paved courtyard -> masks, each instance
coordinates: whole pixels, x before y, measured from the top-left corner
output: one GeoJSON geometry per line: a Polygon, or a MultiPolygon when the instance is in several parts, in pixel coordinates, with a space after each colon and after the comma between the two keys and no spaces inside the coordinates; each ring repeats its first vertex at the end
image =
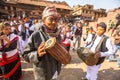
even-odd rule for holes
{"type": "MultiPolygon", "coordinates": [[[[59,80],[82,80],[83,77],[85,77],[86,69],[86,64],[84,64],[78,56],[76,52],[73,52],[71,49],[70,53],[72,57],[72,59],[70,63],[71,64],[63,65],[62,68],[61,72],[59,76],[59,80]]],[[[98,80],[120,80],[120,68],[116,67],[116,63],[117,55],[116,58],[113,60],[115,61],[109,62],[106,60],[105,61],[102,65],[99,71],[98,78],[98,80]]],[[[34,80],[32,69],[32,65],[27,63],[23,61],[22,60],[23,75],[23,80],[34,80]]]]}
{"type": "MultiPolygon", "coordinates": [[[[86,64],[82,61],[81,60],[78,56],[76,52],[71,49],[70,52],[70,54],[72,57],[70,64],[64,65],[63,64],[62,69],[60,74],[58,80],[82,80],[83,77],[85,77],[86,71],[86,64]]],[[[116,60],[118,57],[118,53],[117,53],[115,58],[112,62],[108,62],[107,59],[105,60],[100,69],[98,75],[98,80],[120,80],[120,68],[119,68],[116,66],[117,62],[116,64],[116,60]]],[[[32,65],[27,63],[24,61],[22,61],[23,75],[23,80],[34,80],[32,69],[32,65]]],[[[82,47],[84,43],[82,39],[82,41],[81,45],[82,47]]]]}
{"type": "MultiPolygon", "coordinates": [[[[83,77],[85,77],[86,71],[86,64],[82,61],[81,60],[78,56],[76,52],[77,51],[72,51],[72,48],[70,51],[70,54],[72,57],[70,64],[64,65],[63,64],[62,69],[60,74],[58,80],[82,80],[83,77]]],[[[116,64],[116,60],[118,57],[118,53],[117,53],[115,58],[112,62],[108,62],[107,59],[105,60],[100,69],[98,75],[98,80],[120,80],[120,68],[119,68],[116,66],[117,62],[116,64]]],[[[32,69],[32,65],[28,63],[27,63],[24,61],[22,61],[23,76],[23,80],[34,80],[32,69]]],[[[82,39],[82,43],[81,45],[82,47],[84,43],[82,39]]]]}

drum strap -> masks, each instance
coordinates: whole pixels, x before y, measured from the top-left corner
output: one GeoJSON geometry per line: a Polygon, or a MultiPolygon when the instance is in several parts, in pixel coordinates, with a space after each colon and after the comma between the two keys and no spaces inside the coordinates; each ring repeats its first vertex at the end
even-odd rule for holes
{"type": "Polygon", "coordinates": [[[100,51],[101,46],[103,41],[104,41],[105,38],[107,38],[107,36],[103,35],[102,39],[100,41],[95,50],[97,51],[95,52],[100,51]]]}
{"type": "MultiPolygon", "coordinates": [[[[103,35],[102,39],[100,41],[97,46],[95,50],[96,52],[99,51],[100,51],[100,46],[101,48],[102,42],[103,42],[106,37],[107,39],[107,36],[103,35]]],[[[92,44],[89,49],[92,47],[96,38],[96,35],[95,38],[93,40],[92,44]]]]}
{"type": "Polygon", "coordinates": [[[88,44],[87,43],[86,47],[92,43],[92,45],[88,48],[90,49],[92,47],[97,36],[95,36],[93,40],[88,44]]]}
{"type": "Polygon", "coordinates": [[[96,38],[96,36],[95,34],[91,42],[88,43],[85,47],[86,47],[92,43],[92,44],[89,49],[92,47],[96,38]]]}
{"type": "MultiPolygon", "coordinates": [[[[48,55],[43,55],[45,56],[46,66],[47,66],[45,70],[46,71],[48,76],[47,77],[49,76],[50,79],[51,72],[50,70],[51,70],[49,66],[51,64],[47,61],[50,61],[48,59],[48,55]]],[[[42,40],[43,41],[47,41],[49,38],[40,28],[39,33],[42,40]]]]}
{"type": "Polygon", "coordinates": [[[39,33],[42,38],[42,41],[45,41],[49,39],[49,37],[40,29],[39,33]]]}
{"type": "MultiPolygon", "coordinates": [[[[97,46],[95,50],[98,51],[99,51],[102,44],[102,43],[107,36],[103,35],[102,39],[100,41],[97,46]]],[[[92,44],[89,49],[92,47],[96,38],[96,35],[92,42],[92,44]]]]}

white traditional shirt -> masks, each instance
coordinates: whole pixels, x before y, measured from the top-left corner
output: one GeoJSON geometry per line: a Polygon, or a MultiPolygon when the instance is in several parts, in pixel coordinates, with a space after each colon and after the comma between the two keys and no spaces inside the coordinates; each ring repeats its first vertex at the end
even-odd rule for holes
{"type": "MultiPolygon", "coordinates": [[[[103,52],[99,52],[101,53],[101,57],[105,57],[110,55],[113,54],[114,54],[114,50],[112,42],[109,37],[106,41],[106,45],[105,45],[108,50],[109,51],[103,52]]],[[[91,49],[90,50],[94,52],[95,52],[95,50],[101,39],[102,39],[103,35],[101,36],[97,36],[94,42],[94,44],[91,43],[89,46],[86,46],[91,49]],[[91,46],[92,44],[92,47],[91,46]],[[91,48],[90,48],[90,47],[91,47],[91,48]]]]}

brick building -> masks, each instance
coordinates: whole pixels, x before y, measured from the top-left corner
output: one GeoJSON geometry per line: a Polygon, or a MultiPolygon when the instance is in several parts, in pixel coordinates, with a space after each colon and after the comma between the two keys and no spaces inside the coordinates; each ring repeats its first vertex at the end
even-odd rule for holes
{"type": "Polygon", "coordinates": [[[73,16],[74,16],[84,19],[88,21],[94,21],[98,19],[100,17],[105,17],[107,13],[106,14],[106,10],[101,8],[96,10],[95,10],[93,5],[87,4],[83,6],[79,5],[77,5],[73,7],[73,16]]]}
{"type": "Polygon", "coordinates": [[[69,15],[69,14],[72,10],[70,6],[64,1],[63,2],[53,1],[54,2],[43,0],[7,0],[3,3],[6,4],[1,6],[0,4],[0,9],[6,10],[10,15],[8,16],[11,17],[20,17],[18,18],[23,17],[26,15],[29,15],[30,17],[37,18],[41,18],[42,14],[43,11],[46,6],[55,6],[62,17],[64,17],[68,15],[69,15]]]}
{"type": "MultiPolygon", "coordinates": [[[[93,27],[96,27],[96,24],[100,22],[105,22],[108,25],[109,20],[113,21],[114,23],[116,23],[116,16],[117,14],[120,14],[120,7],[114,9],[112,9],[107,12],[107,16],[105,17],[98,18],[98,20],[97,21],[91,22],[89,23],[89,26],[93,26],[93,27]]],[[[109,27],[109,26],[108,27],[109,27]]]]}
{"type": "Polygon", "coordinates": [[[9,14],[7,10],[4,9],[5,3],[5,1],[4,0],[0,0],[0,19],[1,17],[1,16],[8,15],[9,14]]]}

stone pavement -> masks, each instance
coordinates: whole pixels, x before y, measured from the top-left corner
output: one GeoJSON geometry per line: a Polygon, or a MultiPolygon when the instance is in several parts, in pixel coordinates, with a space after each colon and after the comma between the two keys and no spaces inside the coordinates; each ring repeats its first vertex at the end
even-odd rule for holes
{"type": "MultiPolygon", "coordinates": [[[[63,64],[62,69],[58,79],[61,80],[82,80],[83,77],[85,77],[86,69],[86,64],[84,64],[78,56],[76,52],[73,52],[71,49],[70,53],[72,57],[72,59],[70,63],[71,64],[64,65],[63,64]]],[[[110,62],[109,63],[106,59],[105,61],[102,65],[99,71],[98,78],[98,80],[120,80],[120,68],[117,68],[116,65],[116,59],[118,58],[115,58],[114,61],[110,62]]],[[[23,80],[34,80],[32,69],[32,65],[23,61],[22,60],[23,76],[23,80]]]]}

